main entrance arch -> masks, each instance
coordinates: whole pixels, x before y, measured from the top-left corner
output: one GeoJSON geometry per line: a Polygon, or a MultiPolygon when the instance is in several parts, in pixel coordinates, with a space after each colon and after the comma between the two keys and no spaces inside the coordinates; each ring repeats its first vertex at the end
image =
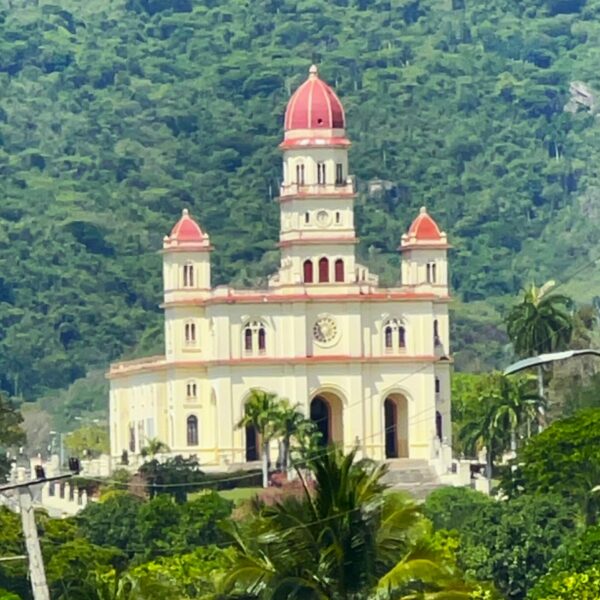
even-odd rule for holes
{"type": "Polygon", "coordinates": [[[321,444],[325,446],[332,444],[343,444],[343,402],[337,395],[331,392],[322,392],[315,395],[310,404],[310,418],[316,425],[317,429],[321,434],[321,444]]]}
{"type": "Polygon", "coordinates": [[[409,440],[408,421],[408,403],[406,397],[401,394],[395,393],[387,396],[384,402],[384,410],[385,454],[386,458],[406,458],[409,456],[408,445],[409,440]]]}

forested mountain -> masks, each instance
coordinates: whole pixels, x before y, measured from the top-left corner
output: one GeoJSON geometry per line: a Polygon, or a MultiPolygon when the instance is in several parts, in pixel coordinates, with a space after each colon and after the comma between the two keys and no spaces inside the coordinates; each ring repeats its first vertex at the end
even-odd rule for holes
{"type": "Polygon", "coordinates": [[[214,283],[261,284],[277,264],[278,207],[274,201],[280,176],[279,144],[286,100],[316,61],[323,78],[333,84],[345,105],[353,147],[350,162],[360,190],[357,213],[362,258],[390,285],[398,279],[397,243],[420,205],[426,204],[453,241],[452,284],[458,299],[454,342],[466,367],[476,353],[491,362],[502,349],[499,315],[508,297],[530,280],[565,279],[580,272],[581,299],[591,299],[600,289],[589,264],[598,244],[600,137],[594,90],[600,90],[600,0],[93,0],[0,0],[0,387],[29,400],[63,387],[121,355],[160,349],[161,241],[184,207],[189,207],[213,240],[214,283]],[[588,105],[566,108],[572,82],[584,82],[588,105]],[[384,192],[369,193],[370,180],[387,181],[384,192]]]}

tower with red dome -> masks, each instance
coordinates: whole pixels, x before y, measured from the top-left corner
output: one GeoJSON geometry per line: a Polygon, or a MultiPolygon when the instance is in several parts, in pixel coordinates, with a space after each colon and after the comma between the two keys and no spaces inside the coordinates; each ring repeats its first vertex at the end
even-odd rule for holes
{"type": "Polygon", "coordinates": [[[337,95],[318,75],[317,67],[313,65],[310,69],[308,78],[291,97],[286,108],[284,122],[284,139],[280,146],[283,156],[283,176],[279,199],[281,215],[281,223],[279,244],[281,251],[281,268],[279,274],[271,280],[274,286],[346,285],[356,279],[354,213],[353,208],[355,192],[352,180],[348,172],[348,151],[350,143],[346,136],[344,109],[337,95]]]}
{"type": "Polygon", "coordinates": [[[396,287],[380,288],[378,278],[357,261],[354,210],[356,191],[349,169],[345,111],[339,98],[312,65],[307,78],[292,95],[285,110],[282,152],[283,176],[278,200],[281,219],[279,241],[281,260],[266,289],[236,289],[231,286],[212,287],[210,272],[211,245],[208,236],[186,209],[163,243],[165,354],[111,365],[111,452],[116,462],[125,450],[134,465],[150,438],[160,438],[174,454],[195,455],[202,464],[219,470],[257,459],[260,453],[255,430],[238,428],[247,400],[255,389],[272,392],[296,405],[315,422],[324,443],[336,443],[348,450],[358,445],[362,455],[379,460],[401,458],[410,464],[427,465],[443,476],[450,462],[450,363],[448,309],[447,236],[423,207],[401,239],[402,266],[401,281],[396,287]]]}

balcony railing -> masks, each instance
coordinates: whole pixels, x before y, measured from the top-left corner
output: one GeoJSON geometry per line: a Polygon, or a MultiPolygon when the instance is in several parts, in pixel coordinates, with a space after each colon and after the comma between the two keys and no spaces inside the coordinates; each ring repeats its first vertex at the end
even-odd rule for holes
{"type": "Polygon", "coordinates": [[[340,183],[312,184],[302,184],[294,183],[281,185],[280,192],[280,196],[301,195],[354,194],[354,189],[353,180],[349,177],[345,181],[340,183]]]}

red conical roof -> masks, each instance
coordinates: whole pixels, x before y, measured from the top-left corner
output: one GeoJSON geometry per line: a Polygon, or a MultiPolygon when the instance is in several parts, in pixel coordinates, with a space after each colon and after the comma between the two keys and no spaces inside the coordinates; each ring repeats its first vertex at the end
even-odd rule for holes
{"type": "Polygon", "coordinates": [[[426,207],[421,207],[420,213],[412,223],[407,234],[411,237],[413,237],[417,240],[442,240],[442,234],[436,222],[427,212],[426,207]]]}
{"type": "Polygon", "coordinates": [[[182,216],[172,229],[169,238],[172,240],[182,242],[202,242],[205,236],[197,222],[189,215],[188,209],[183,209],[182,216]]]}
{"type": "Polygon", "coordinates": [[[164,237],[163,244],[163,251],[209,251],[213,248],[210,245],[209,236],[203,232],[198,224],[189,214],[189,210],[185,209],[182,212],[182,216],[172,229],[170,234],[164,237]]]}
{"type": "Polygon", "coordinates": [[[289,100],[286,110],[284,125],[286,131],[298,129],[345,129],[345,116],[342,104],[333,90],[318,77],[318,69],[314,64],[309,71],[309,77],[296,91],[289,100]]]}

